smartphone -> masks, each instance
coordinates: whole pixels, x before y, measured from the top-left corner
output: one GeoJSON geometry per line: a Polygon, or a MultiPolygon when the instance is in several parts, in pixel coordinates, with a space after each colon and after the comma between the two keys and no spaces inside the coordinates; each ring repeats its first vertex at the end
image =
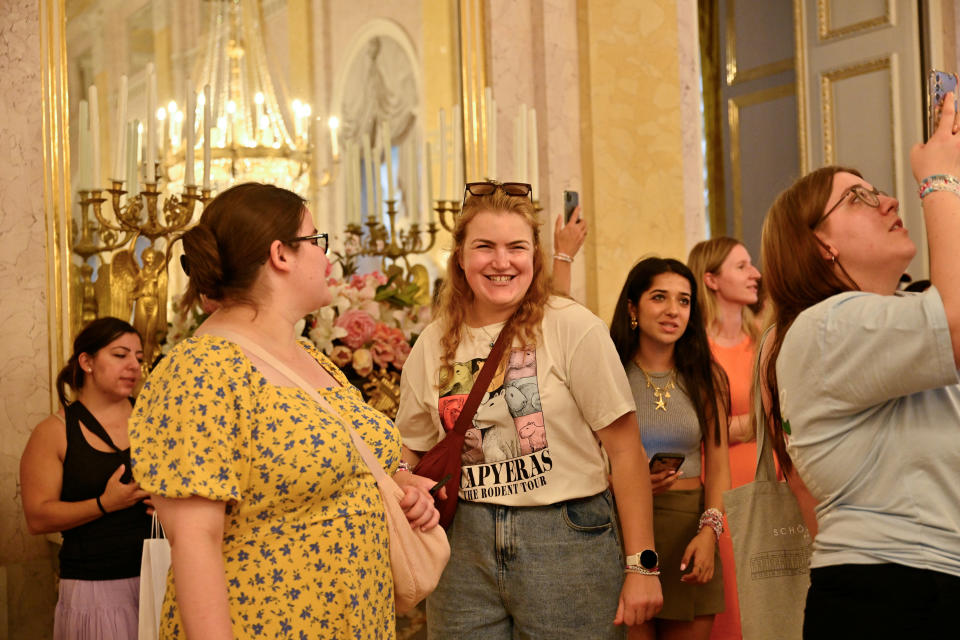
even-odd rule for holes
{"type": "Polygon", "coordinates": [[[577,191],[565,190],[563,191],[564,213],[564,219],[565,223],[569,221],[573,213],[579,203],[579,196],[577,191]]]}
{"type": "Polygon", "coordinates": [[[952,91],[954,95],[954,105],[956,109],[958,103],[957,92],[960,81],[957,74],[936,70],[931,70],[928,81],[928,137],[933,134],[939,122],[942,104],[946,94],[952,91]]]}
{"type": "Polygon", "coordinates": [[[679,453],[665,452],[660,452],[655,454],[650,461],[650,473],[657,473],[666,470],[671,470],[675,472],[682,466],[685,456],[679,453]]]}
{"type": "Polygon", "coordinates": [[[438,493],[441,488],[451,479],[451,474],[448,473],[429,490],[429,493],[434,496],[438,493]]]}

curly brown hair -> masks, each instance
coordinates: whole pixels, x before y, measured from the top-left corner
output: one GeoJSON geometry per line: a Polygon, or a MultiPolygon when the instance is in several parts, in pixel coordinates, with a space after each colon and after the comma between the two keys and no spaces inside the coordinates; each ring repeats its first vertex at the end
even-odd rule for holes
{"type": "Polygon", "coordinates": [[[436,311],[436,316],[442,329],[441,348],[441,365],[439,381],[451,375],[456,351],[462,337],[467,314],[475,298],[460,263],[468,226],[478,213],[486,211],[510,213],[520,215],[530,225],[533,235],[533,274],[531,283],[524,297],[503,330],[509,332],[504,338],[511,340],[518,335],[525,344],[536,344],[540,334],[540,325],[551,290],[550,279],[544,267],[544,254],[541,241],[540,222],[533,204],[529,198],[509,195],[498,188],[493,194],[481,196],[468,196],[453,231],[453,247],[447,262],[446,278],[440,290],[436,311]]]}

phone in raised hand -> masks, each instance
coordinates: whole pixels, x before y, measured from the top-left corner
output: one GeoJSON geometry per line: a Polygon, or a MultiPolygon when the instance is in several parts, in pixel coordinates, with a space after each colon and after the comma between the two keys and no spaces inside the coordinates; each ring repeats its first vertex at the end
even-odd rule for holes
{"type": "Polygon", "coordinates": [[[957,74],[938,70],[931,70],[928,80],[928,137],[932,135],[938,126],[943,102],[947,93],[953,92],[954,106],[956,111],[958,100],[957,92],[960,81],[957,74]]]}

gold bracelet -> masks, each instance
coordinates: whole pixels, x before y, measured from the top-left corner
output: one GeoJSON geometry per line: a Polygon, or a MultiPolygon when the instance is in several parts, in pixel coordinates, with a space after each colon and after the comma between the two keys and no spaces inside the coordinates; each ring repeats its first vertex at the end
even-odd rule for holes
{"type": "Polygon", "coordinates": [[[660,572],[659,567],[651,570],[645,568],[639,565],[627,565],[625,568],[624,573],[633,573],[642,575],[655,576],[659,576],[660,572]]]}

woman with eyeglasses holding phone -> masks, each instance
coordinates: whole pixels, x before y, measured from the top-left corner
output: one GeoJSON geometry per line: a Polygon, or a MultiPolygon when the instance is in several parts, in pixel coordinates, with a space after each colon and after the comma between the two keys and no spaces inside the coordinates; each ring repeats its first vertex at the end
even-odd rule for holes
{"type": "MultiPolygon", "coordinates": [[[[161,638],[219,638],[395,637],[395,611],[384,509],[374,480],[341,421],[349,421],[391,473],[400,459],[400,439],[390,420],[369,406],[330,359],[296,334],[295,326],[306,314],[330,303],[326,234],[317,232],[302,198],[291,192],[267,184],[236,185],[216,197],[205,209],[199,224],[184,233],[184,265],[189,277],[188,302],[203,296],[220,304],[192,337],[178,344],[153,371],[141,392],[131,428],[133,474],[152,497],[171,545],[172,566],[162,618],[161,638]],[[230,336],[262,348],[317,389],[339,417],[329,412],[270,364],[238,345],[230,336]]],[[[434,527],[439,517],[427,490],[433,483],[403,472],[395,476],[406,492],[401,502],[412,525],[434,527]]]]}
{"type": "Polygon", "coordinates": [[[468,183],[435,319],[418,339],[403,369],[398,426],[403,436],[405,460],[413,465],[451,430],[482,366],[497,367],[464,440],[457,512],[448,531],[452,555],[436,591],[426,601],[430,638],[622,638],[626,627],[646,621],[660,608],[661,600],[651,523],[651,488],[628,383],[603,322],[573,300],[551,296],[540,239],[540,226],[527,183],[468,183]],[[501,362],[485,362],[501,332],[508,347],[501,362]],[[622,543],[617,529],[617,512],[623,532],[622,543]],[[600,445],[610,458],[610,475],[600,445]]]}
{"type": "Polygon", "coordinates": [[[660,552],[664,606],[654,619],[631,632],[631,639],[708,639],[715,614],[724,609],[724,592],[716,545],[723,530],[723,492],[730,487],[727,429],[729,398],[726,375],[711,355],[704,323],[698,307],[697,282],[689,269],[678,260],[652,257],[640,261],[630,270],[615,307],[610,333],[630,383],[636,404],[642,440],[651,453],[672,452],[684,454],[680,468],[651,472],[653,487],[654,529],[660,552]],[[705,466],[701,473],[701,450],[705,466]]]}
{"type": "Polygon", "coordinates": [[[910,158],[920,195],[929,246],[931,289],[919,294],[897,294],[898,281],[917,250],[898,213],[899,201],[879,191],[855,169],[832,166],[811,172],[778,196],[764,222],[762,251],[766,283],[775,306],[777,333],[770,346],[766,379],[772,424],[782,467],[794,465],[815,499],[819,529],[813,543],[811,582],[805,608],[804,637],[912,637],[918,628],[944,630],[956,628],[956,603],[960,598],[960,390],[957,368],[960,357],[960,136],[952,129],[955,113],[948,95],[941,122],[927,143],[914,146],[910,158]]]}

